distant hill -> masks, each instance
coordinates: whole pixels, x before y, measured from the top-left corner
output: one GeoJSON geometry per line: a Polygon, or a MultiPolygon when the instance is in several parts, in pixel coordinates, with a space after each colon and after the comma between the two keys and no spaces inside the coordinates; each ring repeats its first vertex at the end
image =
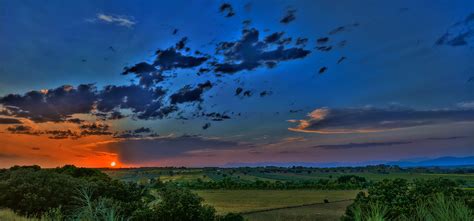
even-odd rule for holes
{"type": "Polygon", "coordinates": [[[413,159],[409,160],[389,161],[375,161],[353,162],[324,162],[320,163],[312,162],[266,162],[244,163],[240,163],[238,162],[225,164],[224,167],[262,167],[266,166],[289,167],[295,166],[312,167],[342,167],[349,166],[353,167],[358,166],[377,165],[381,164],[390,165],[397,165],[401,167],[428,167],[435,166],[442,167],[465,166],[474,166],[474,156],[462,157],[453,157],[448,156],[432,159],[413,159]]]}
{"type": "Polygon", "coordinates": [[[401,167],[421,167],[438,166],[442,167],[461,166],[474,166],[474,156],[471,156],[467,157],[443,157],[432,159],[417,161],[405,161],[402,160],[400,161],[386,163],[389,165],[397,165],[401,167]]]}

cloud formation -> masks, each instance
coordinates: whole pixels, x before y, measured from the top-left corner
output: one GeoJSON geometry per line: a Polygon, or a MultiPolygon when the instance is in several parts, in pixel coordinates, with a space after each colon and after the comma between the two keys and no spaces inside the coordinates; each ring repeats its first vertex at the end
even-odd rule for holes
{"type": "Polygon", "coordinates": [[[23,123],[19,120],[14,118],[4,118],[0,117],[0,125],[3,124],[21,124],[23,123]]]}
{"type": "Polygon", "coordinates": [[[468,109],[448,109],[426,110],[417,110],[405,108],[376,108],[369,107],[365,108],[351,108],[335,109],[323,108],[317,109],[308,114],[308,119],[298,120],[291,120],[288,122],[298,123],[297,127],[289,128],[289,131],[327,134],[348,133],[360,133],[377,132],[396,129],[400,129],[418,126],[435,125],[446,123],[463,122],[474,121],[474,110],[468,109]]]}
{"type": "Polygon", "coordinates": [[[120,15],[110,15],[102,13],[98,13],[94,19],[89,19],[89,21],[94,22],[101,22],[110,24],[114,24],[120,26],[131,28],[136,24],[136,22],[133,17],[126,16],[120,15]]]}
{"type": "Polygon", "coordinates": [[[462,46],[474,43],[474,12],[468,16],[464,20],[457,22],[450,27],[448,29],[444,35],[439,38],[436,42],[437,45],[461,46],[462,46]]]}

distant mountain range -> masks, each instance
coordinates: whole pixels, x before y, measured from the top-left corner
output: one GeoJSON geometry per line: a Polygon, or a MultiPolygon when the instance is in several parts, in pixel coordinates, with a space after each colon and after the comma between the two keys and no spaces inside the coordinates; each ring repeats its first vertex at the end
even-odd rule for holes
{"type": "Polygon", "coordinates": [[[466,157],[443,157],[432,159],[417,161],[406,161],[400,160],[402,161],[390,162],[386,164],[390,165],[397,165],[403,167],[422,167],[437,166],[441,167],[462,166],[474,166],[474,156],[470,156],[466,157]]]}
{"type": "Polygon", "coordinates": [[[261,167],[266,166],[289,167],[295,166],[312,167],[332,167],[355,166],[377,165],[381,164],[390,165],[397,165],[401,167],[428,167],[435,166],[442,167],[465,166],[474,166],[474,156],[462,157],[452,157],[448,156],[432,159],[416,159],[393,161],[376,161],[354,162],[328,162],[324,163],[306,162],[267,162],[245,163],[229,163],[223,166],[226,167],[261,167]]]}

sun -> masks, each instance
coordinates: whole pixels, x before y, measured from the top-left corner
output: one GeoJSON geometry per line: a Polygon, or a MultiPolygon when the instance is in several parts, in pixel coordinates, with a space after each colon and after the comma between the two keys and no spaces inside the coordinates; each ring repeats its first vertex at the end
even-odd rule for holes
{"type": "Polygon", "coordinates": [[[110,164],[111,167],[115,167],[116,166],[116,162],[114,161],[113,160],[110,164]]]}

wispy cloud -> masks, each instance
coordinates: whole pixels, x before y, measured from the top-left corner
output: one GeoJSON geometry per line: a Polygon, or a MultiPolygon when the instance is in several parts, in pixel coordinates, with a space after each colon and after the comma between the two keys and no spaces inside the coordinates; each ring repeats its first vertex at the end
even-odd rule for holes
{"type": "Polygon", "coordinates": [[[308,119],[294,120],[288,120],[292,123],[298,123],[297,127],[289,128],[290,131],[326,134],[355,133],[364,133],[385,131],[419,126],[436,125],[447,123],[463,122],[474,121],[474,109],[463,108],[424,110],[418,110],[406,108],[379,108],[365,107],[363,108],[351,108],[335,109],[323,108],[317,109],[307,115],[308,119]]]}
{"type": "Polygon", "coordinates": [[[91,19],[89,19],[86,21],[93,22],[101,22],[110,24],[114,24],[120,26],[126,27],[128,28],[132,28],[136,23],[135,19],[133,17],[121,15],[114,15],[110,14],[98,13],[95,18],[91,19]]]}

